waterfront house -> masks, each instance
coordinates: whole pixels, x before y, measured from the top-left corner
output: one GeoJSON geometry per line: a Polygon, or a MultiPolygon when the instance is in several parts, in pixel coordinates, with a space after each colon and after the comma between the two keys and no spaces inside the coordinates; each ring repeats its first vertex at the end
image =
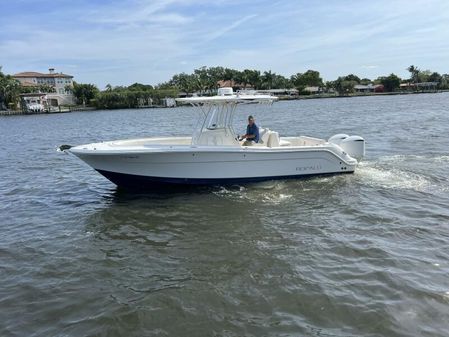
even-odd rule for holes
{"type": "Polygon", "coordinates": [[[281,89],[263,89],[257,90],[257,93],[261,94],[265,94],[275,96],[282,98],[296,98],[299,94],[298,90],[293,88],[294,89],[290,89],[285,88],[281,89]]]}
{"type": "Polygon", "coordinates": [[[56,107],[62,105],[71,105],[75,104],[75,99],[73,93],[67,87],[73,87],[73,76],[61,73],[56,73],[54,68],[50,68],[49,73],[29,72],[23,72],[12,75],[14,78],[20,82],[22,86],[34,87],[38,87],[42,85],[47,85],[54,88],[55,92],[45,92],[49,105],[56,107]]]}
{"type": "Polygon", "coordinates": [[[303,90],[304,92],[308,92],[310,94],[319,94],[323,92],[322,88],[318,86],[306,86],[303,90]]]}
{"type": "Polygon", "coordinates": [[[371,84],[366,85],[360,84],[355,85],[354,88],[355,92],[361,93],[368,92],[383,92],[384,90],[384,86],[381,84],[376,84],[376,85],[369,83],[371,84]]]}
{"type": "Polygon", "coordinates": [[[232,87],[234,91],[241,90],[254,90],[254,88],[251,84],[247,83],[240,83],[233,80],[219,80],[217,83],[218,88],[228,87],[232,87]]]}
{"type": "Polygon", "coordinates": [[[439,82],[421,82],[417,83],[401,83],[400,86],[400,90],[403,91],[408,91],[413,92],[417,91],[426,92],[436,92],[438,89],[439,82]]]}

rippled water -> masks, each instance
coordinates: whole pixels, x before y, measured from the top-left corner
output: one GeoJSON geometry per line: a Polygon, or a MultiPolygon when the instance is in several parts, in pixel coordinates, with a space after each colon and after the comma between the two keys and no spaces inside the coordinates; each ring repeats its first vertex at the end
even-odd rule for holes
{"type": "Polygon", "coordinates": [[[246,114],[255,114],[260,126],[267,126],[285,135],[303,134],[325,138],[340,132],[365,136],[368,155],[355,174],[302,180],[270,182],[242,186],[203,188],[191,192],[134,194],[124,193],[76,158],[55,151],[56,146],[63,143],[74,144],[133,137],[189,134],[195,122],[195,111],[190,108],[106,111],[48,115],[5,117],[0,119],[0,336],[381,336],[447,336],[449,329],[449,93],[383,97],[368,97],[281,102],[259,111],[257,106],[247,106],[236,122],[240,129],[244,128],[246,114]]]}

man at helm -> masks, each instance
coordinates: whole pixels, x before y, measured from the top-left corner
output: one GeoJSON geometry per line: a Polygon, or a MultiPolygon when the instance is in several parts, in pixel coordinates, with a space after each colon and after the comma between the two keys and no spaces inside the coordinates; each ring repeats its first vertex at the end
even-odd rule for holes
{"type": "Polygon", "coordinates": [[[254,143],[258,143],[259,141],[259,129],[257,125],[255,124],[255,120],[253,116],[251,114],[248,118],[248,123],[246,133],[245,135],[241,136],[240,140],[246,139],[242,146],[249,146],[253,144],[254,143]]]}

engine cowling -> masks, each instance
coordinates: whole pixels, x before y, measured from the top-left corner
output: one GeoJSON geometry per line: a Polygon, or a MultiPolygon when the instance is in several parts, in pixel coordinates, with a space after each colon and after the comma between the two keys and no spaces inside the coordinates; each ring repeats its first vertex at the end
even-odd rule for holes
{"type": "Polygon", "coordinates": [[[344,139],[343,139],[339,145],[348,155],[358,160],[359,160],[364,157],[365,153],[365,142],[363,138],[359,136],[350,136],[344,139]]]}
{"type": "Polygon", "coordinates": [[[334,135],[328,139],[328,142],[338,145],[340,145],[343,140],[349,137],[349,135],[345,134],[338,134],[334,135]]]}
{"type": "Polygon", "coordinates": [[[335,144],[341,147],[343,151],[344,151],[350,156],[358,160],[364,157],[365,153],[365,142],[363,138],[359,136],[350,136],[346,134],[336,134],[328,139],[328,142],[335,144]]]}

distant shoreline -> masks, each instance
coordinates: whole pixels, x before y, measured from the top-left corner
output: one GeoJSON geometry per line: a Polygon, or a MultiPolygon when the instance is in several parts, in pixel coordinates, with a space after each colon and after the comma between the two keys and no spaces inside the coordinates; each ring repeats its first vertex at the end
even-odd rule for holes
{"type": "MultiPolygon", "coordinates": [[[[440,90],[436,91],[430,91],[408,92],[365,93],[354,93],[346,95],[321,94],[305,95],[295,97],[287,96],[279,96],[279,100],[283,101],[290,100],[300,100],[317,99],[340,98],[369,97],[367,96],[383,96],[402,95],[425,94],[436,94],[440,93],[449,92],[449,90],[440,90]]],[[[0,116],[32,115],[41,114],[47,114],[66,113],[78,111],[88,111],[105,110],[109,110],[107,109],[100,109],[93,107],[74,106],[76,107],[70,107],[64,108],[59,111],[40,112],[32,113],[25,113],[20,110],[19,111],[9,110],[0,110],[0,116]]],[[[142,109],[142,107],[138,107],[136,108],[127,108],[132,110],[142,109]]],[[[155,106],[153,107],[144,107],[147,108],[160,108],[160,106],[155,106]]],[[[118,110],[120,109],[108,109],[110,110],[118,110]]]]}
{"type": "Polygon", "coordinates": [[[356,97],[379,96],[403,95],[420,94],[434,94],[446,92],[449,92],[449,90],[439,90],[437,91],[430,91],[408,92],[394,92],[372,93],[353,93],[346,95],[321,94],[308,95],[304,95],[296,97],[289,97],[287,96],[279,97],[280,100],[302,100],[313,99],[336,98],[349,98],[356,97]]]}

